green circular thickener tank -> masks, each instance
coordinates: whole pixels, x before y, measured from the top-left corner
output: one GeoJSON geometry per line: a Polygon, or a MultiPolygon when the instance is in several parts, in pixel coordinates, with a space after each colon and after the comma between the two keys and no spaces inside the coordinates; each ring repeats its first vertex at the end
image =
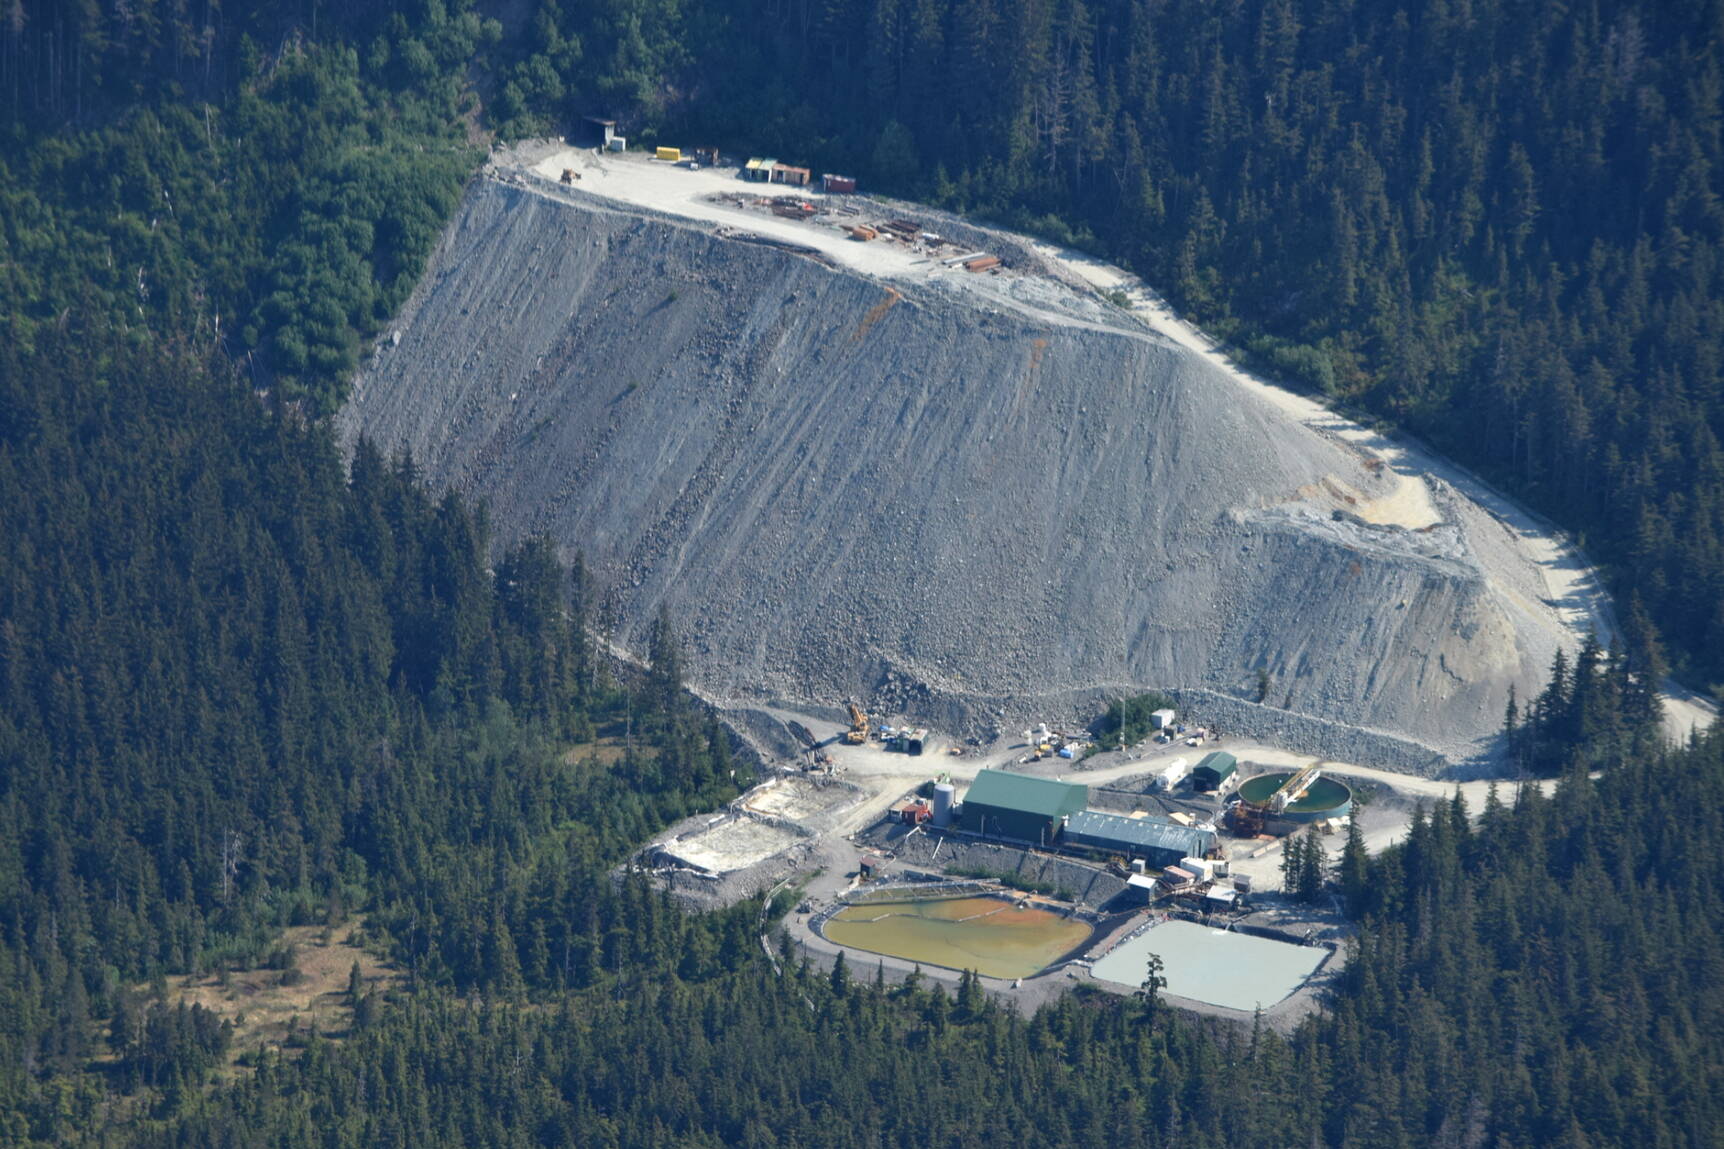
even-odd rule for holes
{"type": "MultiPolygon", "coordinates": [[[[1350,814],[1352,794],[1348,786],[1327,776],[1321,776],[1308,789],[1303,797],[1288,806],[1285,811],[1269,816],[1300,823],[1313,822],[1350,814]]],[[[1265,806],[1270,798],[1292,775],[1287,772],[1260,775],[1247,780],[1239,788],[1239,797],[1251,805],[1265,806]]]]}

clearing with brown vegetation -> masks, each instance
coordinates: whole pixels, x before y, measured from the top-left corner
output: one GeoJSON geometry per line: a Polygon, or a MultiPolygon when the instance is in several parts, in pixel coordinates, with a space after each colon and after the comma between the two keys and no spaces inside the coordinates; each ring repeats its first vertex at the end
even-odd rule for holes
{"type": "Polygon", "coordinates": [[[403,973],[384,964],[376,955],[353,943],[364,922],[358,917],[331,928],[312,926],[289,928],[279,944],[293,954],[293,962],[285,969],[261,968],[167,978],[167,1004],[201,1005],[235,1024],[228,1056],[230,1065],[243,1055],[267,1048],[291,1048],[314,1032],[325,1038],[344,1038],[352,1029],[353,1011],[348,994],[352,966],[357,961],[365,991],[383,994],[404,980],[403,973]]]}
{"type": "MultiPolygon", "coordinates": [[[[573,766],[586,761],[595,761],[601,765],[610,766],[626,759],[630,754],[630,741],[623,731],[623,723],[611,723],[602,728],[598,737],[590,741],[576,744],[565,753],[563,759],[565,764],[573,766]]],[[[657,752],[637,740],[632,748],[635,758],[653,758],[657,752]]]]}

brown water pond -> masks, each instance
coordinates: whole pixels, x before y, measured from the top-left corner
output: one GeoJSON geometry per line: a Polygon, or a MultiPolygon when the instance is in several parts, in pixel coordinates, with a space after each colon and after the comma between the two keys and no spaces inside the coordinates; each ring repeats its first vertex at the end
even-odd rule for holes
{"type": "Polygon", "coordinates": [[[824,924],[821,932],[833,942],[860,950],[951,969],[972,969],[982,974],[1003,979],[1031,976],[1085,943],[1093,931],[1089,923],[1035,906],[1020,908],[999,897],[981,896],[850,905],[824,924]]]}

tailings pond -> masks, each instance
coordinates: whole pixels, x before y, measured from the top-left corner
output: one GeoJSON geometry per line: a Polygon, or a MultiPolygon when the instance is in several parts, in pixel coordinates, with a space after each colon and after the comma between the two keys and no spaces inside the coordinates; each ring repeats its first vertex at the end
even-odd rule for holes
{"type": "Polygon", "coordinates": [[[984,975],[1005,979],[1032,976],[1085,943],[1093,933],[1090,923],[1036,907],[1020,908],[1001,898],[984,896],[880,902],[847,906],[824,924],[820,932],[832,942],[864,951],[952,969],[972,969],[984,975]]]}
{"type": "Polygon", "coordinates": [[[1146,978],[1148,958],[1152,952],[1162,957],[1166,993],[1196,1001],[1243,1011],[1272,1006],[1295,992],[1330,952],[1322,947],[1301,945],[1212,928],[1196,923],[1176,920],[1165,922],[1121,943],[1096,962],[1092,971],[1095,978],[1138,988],[1146,978]]]}

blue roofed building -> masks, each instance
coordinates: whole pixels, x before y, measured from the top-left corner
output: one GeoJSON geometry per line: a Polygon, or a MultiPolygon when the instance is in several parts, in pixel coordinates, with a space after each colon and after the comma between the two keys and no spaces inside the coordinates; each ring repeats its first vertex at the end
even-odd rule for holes
{"type": "Polygon", "coordinates": [[[1157,869],[1176,864],[1185,857],[1203,858],[1215,845],[1215,831],[1183,826],[1162,819],[1138,818],[1084,809],[1067,817],[1061,841],[1063,845],[1121,856],[1129,859],[1142,858],[1149,868],[1157,869]]]}

